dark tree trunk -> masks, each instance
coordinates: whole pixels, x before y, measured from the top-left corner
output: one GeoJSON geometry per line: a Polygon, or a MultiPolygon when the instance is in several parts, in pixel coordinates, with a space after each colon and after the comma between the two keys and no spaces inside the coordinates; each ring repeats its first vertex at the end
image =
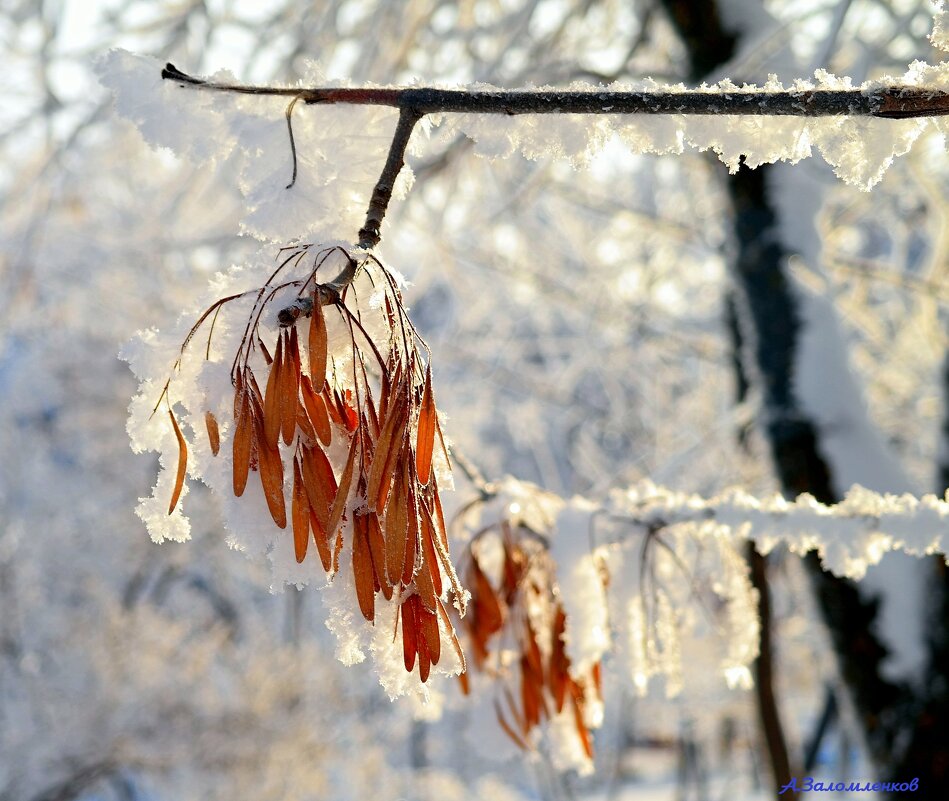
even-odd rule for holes
{"type": "MultiPolygon", "coordinates": [[[[751,171],[744,168],[726,180],[733,207],[735,258],[730,266],[736,294],[729,302],[735,349],[744,348],[750,375],[739,369],[739,388],[751,380],[759,383],[763,401],[761,427],[767,438],[775,470],[785,493],[792,497],[807,491],[826,504],[838,501],[828,464],[820,453],[819,430],[798,405],[793,390],[793,371],[800,325],[797,304],[785,272],[788,255],[779,237],[778,216],[767,194],[768,167],[751,171]]],[[[927,688],[915,689],[884,679],[879,668],[888,651],[874,633],[878,603],[864,599],[853,583],[823,572],[813,552],[805,560],[823,618],[831,634],[841,673],[882,780],[907,782],[919,776],[920,797],[949,799],[949,640],[944,631],[949,615],[949,577],[941,559],[939,579],[934,582],[934,612],[927,688]]],[[[722,29],[714,1],[662,0],[690,54],[694,82],[733,57],[735,39],[722,29]]]]}

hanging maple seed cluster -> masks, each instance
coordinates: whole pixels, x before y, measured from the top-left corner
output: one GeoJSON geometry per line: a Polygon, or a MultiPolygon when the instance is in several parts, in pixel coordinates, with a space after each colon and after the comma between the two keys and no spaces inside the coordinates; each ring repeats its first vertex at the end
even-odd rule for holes
{"type": "MultiPolygon", "coordinates": [[[[530,750],[531,733],[542,721],[562,712],[570,704],[578,738],[587,758],[593,758],[592,740],[585,713],[587,702],[601,698],[600,664],[596,663],[585,678],[579,679],[572,675],[565,645],[566,615],[555,588],[554,566],[545,540],[527,528],[503,521],[498,526],[481,531],[470,543],[464,576],[471,593],[468,612],[462,623],[469,644],[473,667],[498,679],[499,694],[494,703],[499,725],[521,749],[530,750]],[[493,582],[488,576],[488,572],[498,575],[493,582]]],[[[465,694],[469,692],[468,675],[459,677],[465,694]]]]}
{"type": "MultiPolygon", "coordinates": [[[[296,561],[305,561],[311,536],[325,572],[335,576],[348,531],[358,607],[367,622],[375,619],[377,594],[401,604],[395,626],[401,625],[406,671],[413,672],[416,661],[423,683],[441,656],[441,639],[447,635],[464,669],[464,657],[441,599],[448,584],[462,612],[466,596],[453,569],[434,465],[439,453],[446,471],[450,467],[433,396],[430,352],[407,316],[396,279],[374,256],[338,247],[294,247],[256,296],[231,372],[233,387],[233,493],[242,497],[251,473],[257,473],[272,520],[280,530],[288,526],[286,483],[290,485],[289,519],[296,561]],[[264,314],[280,297],[279,329],[271,349],[265,343],[264,314]],[[369,311],[347,305],[355,296],[356,279],[367,279],[375,296],[369,311]],[[299,266],[311,254],[314,267],[303,277],[280,281],[286,267],[299,266]],[[320,269],[342,260],[342,271],[331,281],[320,283],[320,269]],[[329,449],[348,455],[338,475],[328,454],[329,449]],[[296,292],[288,305],[286,292],[296,292]]],[[[169,512],[174,509],[184,478],[187,449],[175,418],[171,416],[179,443],[179,472],[169,512]]],[[[247,294],[221,299],[201,316],[182,347],[182,352],[203,322],[213,314],[211,329],[221,306],[247,294]]],[[[219,423],[209,411],[205,415],[212,454],[220,451],[219,423]]]]}

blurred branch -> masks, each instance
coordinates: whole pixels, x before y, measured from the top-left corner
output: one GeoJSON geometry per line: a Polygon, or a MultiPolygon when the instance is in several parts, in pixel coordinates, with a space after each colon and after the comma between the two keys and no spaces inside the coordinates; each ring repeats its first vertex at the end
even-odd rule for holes
{"type": "Polygon", "coordinates": [[[68,801],[83,796],[101,780],[111,778],[116,772],[119,767],[109,760],[99,762],[77,768],[70,776],[42,791],[31,799],[31,801],[68,801]]]}

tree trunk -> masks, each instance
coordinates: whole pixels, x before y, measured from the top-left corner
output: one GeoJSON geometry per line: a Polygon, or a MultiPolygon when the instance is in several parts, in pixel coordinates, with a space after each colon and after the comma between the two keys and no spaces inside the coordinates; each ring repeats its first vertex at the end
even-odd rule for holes
{"type": "MultiPolygon", "coordinates": [[[[785,493],[791,497],[807,491],[825,504],[838,501],[828,464],[821,455],[818,429],[801,408],[793,392],[793,373],[800,328],[798,305],[786,275],[788,253],[780,240],[777,213],[767,195],[768,167],[752,171],[744,168],[726,179],[733,207],[734,235],[737,251],[730,269],[737,293],[736,332],[744,343],[750,378],[740,374],[739,381],[756,381],[762,394],[761,427],[767,438],[774,467],[785,493]]],[[[874,633],[878,602],[863,598],[853,583],[822,571],[817,556],[811,552],[805,561],[823,618],[829,629],[840,670],[872,756],[883,782],[908,782],[919,776],[919,788],[927,798],[949,798],[949,638],[943,633],[949,613],[949,578],[942,559],[933,589],[935,616],[930,630],[928,682],[917,689],[885,679],[879,668],[888,651],[874,633]]],[[[663,1],[692,58],[692,80],[696,81],[734,56],[735,38],[723,31],[713,0],[696,3],[683,0],[663,1]]]]}

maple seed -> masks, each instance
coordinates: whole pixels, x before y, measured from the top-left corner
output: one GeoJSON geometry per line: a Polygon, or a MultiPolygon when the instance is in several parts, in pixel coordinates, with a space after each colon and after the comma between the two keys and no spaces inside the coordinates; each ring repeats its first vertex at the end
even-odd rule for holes
{"type": "Polygon", "coordinates": [[[309,334],[308,339],[310,375],[313,387],[317,391],[321,391],[326,380],[327,352],[328,341],[325,317],[319,291],[315,295],[311,317],[309,334]]]}
{"type": "Polygon", "coordinates": [[[401,607],[404,665],[407,672],[411,673],[414,668],[417,649],[417,629],[415,596],[411,596],[402,603],[401,607]]]}
{"type": "Polygon", "coordinates": [[[474,668],[490,672],[502,649],[509,652],[513,642],[517,655],[507,676],[497,676],[506,705],[495,699],[495,708],[498,724],[518,747],[529,750],[534,739],[530,733],[545,720],[559,713],[571,715],[579,746],[588,759],[593,759],[593,741],[584,713],[588,699],[599,693],[600,667],[598,662],[582,677],[573,674],[564,639],[568,619],[559,598],[553,575],[554,565],[545,545],[539,543],[533,533],[502,520],[496,529],[490,528],[479,533],[469,546],[470,559],[466,574],[472,594],[470,612],[462,619],[474,653],[474,668]],[[503,561],[497,587],[486,575],[478,561],[479,543],[486,537],[495,537],[503,549],[503,561]],[[550,641],[550,650],[546,654],[541,651],[540,641],[550,641]],[[573,710],[564,710],[569,703],[573,710]]]}
{"type": "Polygon", "coordinates": [[[423,485],[427,485],[430,479],[435,435],[436,412],[433,398],[431,368],[430,362],[426,370],[426,375],[421,407],[419,411],[416,453],[416,468],[419,479],[423,485]]]}
{"type": "Polygon", "coordinates": [[[297,562],[302,564],[306,555],[309,537],[310,519],[310,509],[303,481],[299,460],[294,456],[293,465],[294,472],[293,485],[292,510],[292,523],[294,540],[295,556],[297,562]]]}
{"type": "Polygon", "coordinates": [[[264,435],[263,440],[269,448],[277,449],[279,440],[282,420],[280,398],[281,391],[284,359],[283,337],[279,336],[277,344],[276,352],[269,376],[265,392],[263,409],[264,435]]]}
{"type": "Polygon", "coordinates": [[[236,497],[243,495],[247,481],[254,441],[255,428],[253,424],[249,393],[239,372],[235,397],[235,406],[237,410],[235,414],[235,432],[233,440],[233,490],[236,497]]]}
{"type": "Polygon", "coordinates": [[[354,436],[347,461],[342,474],[337,492],[327,523],[326,530],[329,535],[335,532],[344,512],[352,483],[358,442],[358,438],[354,436]]]}
{"type": "MultiPolygon", "coordinates": [[[[395,277],[371,254],[352,255],[343,247],[301,245],[259,290],[231,369],[233,388],[232,480],[234,496],[244,496],[250,472],[258,472],[265,501],[275,525],[282,530],[291,524],[294,557],[299,564],[306,560],[311,534],[324,571],[335,576],[344,547],[351,549],[355,596],[363,618],[374,622],[377,593],[400,608],[405,669],[425,682],[449,645],[464,672],[465,655],[441,596],[452,594],[454,606],[463,612],[467,596],[448,557],[448,538],[433,466],[433,451],[440,443],[446,468],[450,468],[434,400],[430,352],[407,315],[395,277]],[[282,303],[291,287],[297,290],[296,298],[276,315],[281,328],[275,340],[267,328],[269,303],[282,303]],[[363,276],[384,296],[382,304],[360,304],[354,281],[363,276]],[[318,272],[332,255],[344,257],[347,267],[332,283],[320,283],[327,272],[318,272]],[[311,272],[304,277],[299,271],[304,253],[315,254],[311,272]],[[259,386],[250,365],[264,372],[259,386]],[[347,451],[341,472],[337,460],[347,451]]],[[[482,596],[476,663],[502,622],[500,605],[494,615],[482,596]]],[[[179,447],[178,471],[168,513],[175,511],[187,471],[187,444],[169,408],[179,447]]],[[[211,454],[219,454],[222,433],[214,413],[204,414],[211,454]]],[[[229,302],[253,291],[221,300],[204,313],[182,346],[182,353],[203,320],[229,302]]],[[[530,700],[530,719],[545,701],[530,700]]],[[[530,674],[542,685],[545,666],[530,674]]],[[[524,717],[510,706],[519,723],[524,717]]]]}
{"type": "Polygon", "coordinates": [[[216,419],[210,410],[205,413],[205,419],[212,455],[217,456],[220,448],[220,439],[219,428],[216,419]]]}
{"type": "Polygon", "coordinates": [[[357,598],[361,612],[366,620],[370,622],[374,620],[374,579],[372,562],[368,537],[368,521],[366,515],[356,515],[353,522],[353,567],[357,598]]]}
{"type": "Polygon", "coordinates": [[[331,443],[331,428],[326,406],[322,396],[314,390],[310,377],[304,374],[301,378],[300,385],[304,408],[318,438],[325,447],[331,443]]]}
{"type": "Polygon", "coordinates": [[[169,507],[168,514],[171,515],[176,507],[183,485],[186,472],[188,450],[187,445],[176,420],[173,413],[169,409],[169,414],[179,447],[179,454],[176,478],[171,500],[169,507]]]}

